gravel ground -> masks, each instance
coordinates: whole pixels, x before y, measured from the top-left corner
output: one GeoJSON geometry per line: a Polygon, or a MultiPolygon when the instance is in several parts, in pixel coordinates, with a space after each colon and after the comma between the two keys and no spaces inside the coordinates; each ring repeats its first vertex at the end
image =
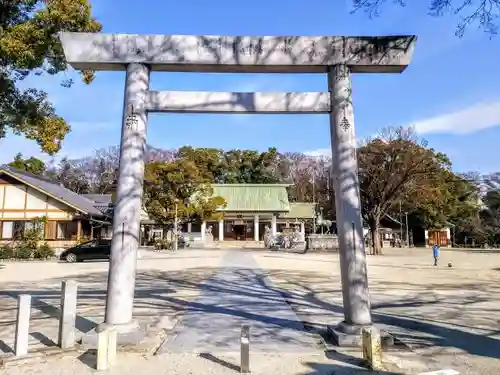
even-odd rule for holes
{"type": "MultiPolygon", "coordinates": [[[[191,375],[222,375],[239,373],[239,358],[237,354],[226,353],[222,354],[215,353],[209,355],[203,354],[199,355],[193,354],[170,354],[146,358],[136,354],[124,354],[119,357],[117,366],[106,372],[110,375],[166,374],[191,375]]],[[[327,358],[323,355],[302,355],[284,354],[280,355],[266,354],[259,354],[251,356],[251,373],[257,375],[329,375],[340,374],[344,375],[367,374],[379,374],[376,372],[369,372],[365,369],[337,360],[327,358]]],[[[7,375],[68,375],[73,374],[84,375],[96,373],[89,365],[93,365],[96,358],[92,355],[82,355],[78,358],[70,357],[61,357],[35,364],[15,365],[10,365],[5,369],[7,375]]],[[[392,373],[383,372],[388,375],[392,373]]]]}
{"type": "MultiPolygon", "coordinates": [[[[442,251],[440,265],[433,268],[431,249],[395,249],[386,251],[386,256],[368,256],[368,269],[372,302],[373,319],[380,326],[385,328],[414,349],[431,370],[451,368],[463,374],[500,374],[500,253],[493,251],[442,251]],[[452,261],[451,269],[446,265],[452,261]]],[[[281,289],[299,317],[315,326],[334,324],[342,320],[342,301],[338,257],[321,254],[300,258],[296,255],[286,254],[262,254],[255,257],[277,287],[281,289]]]]}
{"type": "MultiPolygon", "coordinates": [[[[76,327],[77,331],[77,339],[103,321],[104,316],[108,262],[88,262],[72,264],[53,262],[29,262],[13,263],[7,262],[0,271],[0,354],[11,352],[13,347],[17,304],[17,295],[27,293],[32,295],[32,311],[31,315],[29,351],[55,346],[57,336],[61,281],[69,279],[76,280],[79,286],[76,327]]],[[[214,252],[210,253],[194,250],[189,252],[169,253],[164,254],[148,252],[138,263],[134,312],[135,317],[140,323],[155,324],[161,315],[173,319],[184,311],[188,303],[196,298],[199,293],[198,285],[212,274],[218,265],[220,254],[214,252]]]]}
{"type": "MultiPolygon", "coordinates": [[[[443,251],[440,267],[432,267],[431,249],[388,250],[384,256],[369,256],[369,275],[374,320],[413,348],[414,353],[432,370],[451,368],[463,374],[498,374],[500,370],[500,254],[487,251],[443,251]],[[446,266],[449,260],[453,265],[452,269],[446,266]]],[[[30,349],[53,345],[56,336],[55,331],[60,282],[65,279],[76,279],[80,285],[78,328],[81,334],[103,319],[107,263],[62,264],[53,262],[0,264],[0,351],[8,351],[12,344],[15,315],[15,295],[28,291],[39,297],[33,310],[30,349]]],[[[301,255],[261,251],[254,251],[252,255],[269,280],[274,283],[276,291],[282,293],[300,318],[309,325],[319,329],[342,320],[339,264],[337,254],[311,254],[301,255]]],[[[198,297],[200,284],[216,270],[224,252],[216,250],[190,250],[166,254],[146,253],[138,263],[136,315],[140,321],[149,322],[161,315],[172,316],[182,314],[188,303],[198,297]]],[[[153,357],[137,354],[121,353],[118,364],[109,374],[216,374],[235,373],[238,357],[229,353],[205,355],[169,353],[153,357]]],[[[360,354],[347,354],[317,355],[278,354],[252,354],[252,374],[356,374],[364,370],[354,367],[360,354]]],[[[9,375],[26,374],[52,375],[93,373],[92,355],[86,354],[77,358],[73,355],[46,357],[42,361],[12,362],[0,371],[9,375]]],[[[403,358],[397,353],[390,353],[396,357],[403,358]]]]}

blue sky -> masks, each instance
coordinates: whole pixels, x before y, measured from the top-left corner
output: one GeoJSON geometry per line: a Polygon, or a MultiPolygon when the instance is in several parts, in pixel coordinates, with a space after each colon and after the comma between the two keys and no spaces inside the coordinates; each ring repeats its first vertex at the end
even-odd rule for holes
{"type": "MultiPolygon", "coordinates": [[[[457,19],[451,16],[436,18],[427,16],[425,3],[400,8],[388,2],[380,17],[370,19],[363,11],[352,15],[350,1],[318,0],[287,0],[240,2],[224,0],[204,1],[196,0],[177,2],[155,0],[153,6],[130,0],[93,0],[94,13],[104,26],[104,32],[172,34],[281,35],[360,35],[415,34],[419,37],[413,61],[404,74],[357,74],[353,80],[356,133],[361,138],[373,135],[386,126],[414,125],[431,146],[449,155],[457,171],[475,170],[486,173],[500,170],[500,161],[495,157],[500,131],[500,76],[497,72],[500,36],[492,39],[473,25],[462,39],[454,36],[457,19]]],[[[149,117],[148,142],[156,147],[173,148],[186,144],[210,147],[264,149],[272,145],[283,151],[322,153],[330,148],[327,115],[214,115],[154,114],[149,117]]],[[[59,84],[63,77],[34,77],[25,83],[46,89],[59,114],[70,123],[73,129],[66,139],[60,156],[79,157],[91,154],[93,150],[119,143],[123,96],[124,72],[99,72],[93,85],[87,86],[77,80],[72,89],[63,88],[59,84]]],[[[324,75],[259,75],[184,73],[153,73],[151,85],[155,90],[244,91],[327,91],[327,81],[324,75]]],[[[0,141],[0,163],[10,161],[18,151],[27,156],[42,156],[35,143],[11,135],[0,141]]],[[[75,76],[70,70],[66,75],[75,76]]]]}

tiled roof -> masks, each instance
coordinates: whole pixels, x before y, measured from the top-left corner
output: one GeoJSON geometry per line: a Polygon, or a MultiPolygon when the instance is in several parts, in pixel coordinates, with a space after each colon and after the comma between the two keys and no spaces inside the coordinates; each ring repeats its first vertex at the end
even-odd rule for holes
{"type": "Polygon", "coordinates": [[[108,217],[112,217],[113,215],[113,206],[112,195],[110,194],[82,194],[83,197],[88,199],[94,202],[94,207],[101,211],[104,215],[108,217]]]}
{"type": "Polygon", "coordinates": [[[9,176],[44,193],[54,199],[66,204],[75,209],[86,214],[98,216],[103,216],[102,212],[94,206],[94,202],[60,185],[56,182],[47,178],[42,177],[31,174],[6,165],[0,165],[0,173],[4,173],[9,176]]]}
{"type": "Polygon", "coordinates": [[[227,206],[219,211],[228,212],[288,212],[290,208],[286,187],[290,185],[282,184],[212,184],[213,196],[219,196],[225,199],[227,206]]]}
{"type": "Polygon", "coordinates": [[[110,194],[82,194],[80,195],[94,202],[95,204],[100,205],[107,205],[111,203],[112,203],[112,195],[110,194]]]}
{"type": "MultiPolygon", "coordinates": [[[[82,194],[82,196],[94,202],[95,207],[102,211],[107,217],[113,217],[114,205],[111,194],[82,194]]],[[[142,208],[140,214],[141,222],[148,222],[155,223],[149,217],[145,208],[142,208]]]]}
{"type": "Polygon", "coordinates": [[[290,205],[290,211],[279,215],[281,218],[298,219],[312,219],[315,215],[315,203],[297,202],[291,202],[290,205]]]}

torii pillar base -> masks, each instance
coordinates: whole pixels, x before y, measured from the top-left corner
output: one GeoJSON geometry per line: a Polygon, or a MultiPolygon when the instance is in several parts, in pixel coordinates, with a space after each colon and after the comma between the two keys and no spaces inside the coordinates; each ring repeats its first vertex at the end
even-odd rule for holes
{"type": "MultiPolygon", "coordinates": [[[[132,321],[131,323],[124,325],[112,325],[117,331],[117,346],[138,346],[145,340],[148,335],[148,329],[147,325],[132,321]]],[[[98,343],[98,333],[103,330],[108,326],[106,323],[101,323],[95,328],[84,335],[81,340],[81,344],[85,347],[96,348],[98,343]]]]}
{"type": "MultiPolygon", "coordinates": [[[[350,325],[344,322],[342,322],[335,326],[328,326],[327,331],[329,336],[337,346],[342,347],[362,347],[362,329],[370,326],[362,326],[350,325]]],[[[382,343],[382,347],[387,347],[394,346],[394,337],[384,330],[380,330],[381,341],[382,343]]]]}

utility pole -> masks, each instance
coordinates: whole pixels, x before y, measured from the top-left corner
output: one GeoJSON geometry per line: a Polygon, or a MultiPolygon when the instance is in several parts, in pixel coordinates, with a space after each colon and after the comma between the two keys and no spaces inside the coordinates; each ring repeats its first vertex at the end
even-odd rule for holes
{"type": "Polygon", "coordinates": [[[323,236],[323,225],[324,221],[323,214],[323,207],[320,207],[320,211],[322,222],[321,229],[321,233],[323,236]]]}
{"type": "Polygon", "coordinates": [[[408,219],[408,212],[405,212],[406,224],[406,244],[408,249],[410,247],[409,240],[409,236],[408,219]]]}
{"type": "Polygon", "coordinates": [[[400,230],[400,236],[401,246],[402,248],[403,234],[403,222],[402,211],[402,203],[400,199],[399,206],[399,212],[400,230]]]}
{"type": "Polygon", "coordinates": [[[177,234],[178,236],[177,229],[178,212],[178,208],[177,201],[175,201],[175,208],[174,227],[174,251],[177,251],[178,249],[178,241],[177,234]]]}
{"type": "Polygon", "coordinates": [[[313,178],[312,182],[313,198],[314,209],[313,224],[313,234],[316,234],[316,209],[315,190],[315,169],[313,169],[313,178]]]}

